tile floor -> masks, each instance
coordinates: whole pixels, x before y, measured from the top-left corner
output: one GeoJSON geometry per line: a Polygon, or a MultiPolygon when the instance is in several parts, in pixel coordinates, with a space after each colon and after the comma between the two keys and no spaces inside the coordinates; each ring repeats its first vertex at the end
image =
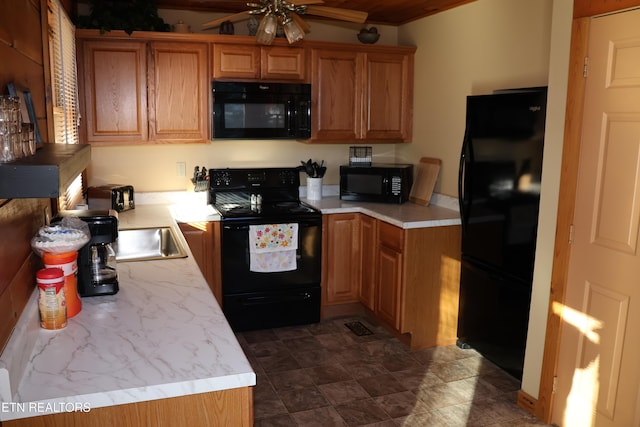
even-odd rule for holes
{"type": "Polygon", "coordinates": [[[254,390],[254,426],[447,426],[525,426],[546,425],[515,405],[520,383],[472,350],[462,350],[454,345],[423,350],[412,351],[382,328],[362,315],[324,321],[318,324],[239,333],[238,338],[257,374],[257,384],[254,390]],[[374,333],[358,337],[344,323],[359,321],[374,333]]]}

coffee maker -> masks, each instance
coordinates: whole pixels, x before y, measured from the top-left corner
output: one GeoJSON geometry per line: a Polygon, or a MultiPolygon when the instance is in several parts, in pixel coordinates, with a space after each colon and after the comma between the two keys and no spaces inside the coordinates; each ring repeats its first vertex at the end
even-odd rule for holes
{"type": "Polygon", "coordinates": [[[113,246],[118,236],[118,213],[114,210],[72,210],[59,212],[58,217],[72,216],[77,217],[87,223],[91,236],[90,241],[78,251],[78,278],[77,282],[78,294],[82,297],[105,295],[112,295],[119,291],[116,266],[116,255],[113,246]]]}

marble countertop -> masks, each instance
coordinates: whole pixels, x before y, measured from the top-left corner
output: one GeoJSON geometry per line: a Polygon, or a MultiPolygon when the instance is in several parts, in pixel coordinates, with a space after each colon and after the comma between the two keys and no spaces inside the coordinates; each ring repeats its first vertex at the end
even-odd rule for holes
{"type": "Polygon", "coordinates": [[[406,229],[457,225],[461,224],[459,212],[454,207],[457,201],[441,197],[438,204],[433,203],[428,206],[424,206],[408,202],[401,204],[392,204],[342,201],[338,196],[328,196],[318,200],[301,199],[320,210],[324,214],[344,213],[355,212],[363,213],[402,228],[406,229]]]}
{"type": "MultiPolygon", "coordinates": [[[[39,326],[36,292],[32,296],[0,358],[0,421],[66,411],[73,407],[95,408],[256,385],[256,376],[200,271],[182,235],[177,233],[189,254],[188,258],[138,262],[121,262],[117,264],[120,291],[116,295],[82,298],[83,310],[68,321],[66,328],[56,331],[43,330],[39,326]]],[[[118,214],[120,229],[156,226],[177,226],[168,205],[138,205],[135,210],[118,214]]]]}
{"type": "MultiPolygon", "coordinates": [[[[323,198],[319,200],[306,199],[306,187],[300,187],[300,196],[303,201],[317,208],[324,214],[360,212],[405,229],[444,226],[457,225],[461,224],[458,207],[458,199],[439,194],[434,194],[428,207],[409,202],[397,204],[343,201],[339,198],[339,188],[335,186],[323,186],[323,198]]],[[[155,204],[162,203],[169,204],[174,219],[179,222],[220,221],[220,215],[212,206],[207,204],[206,193],[184,192],[138,193],[136,203],[140,200],[144,204],[151,203],[155,204]]]]}

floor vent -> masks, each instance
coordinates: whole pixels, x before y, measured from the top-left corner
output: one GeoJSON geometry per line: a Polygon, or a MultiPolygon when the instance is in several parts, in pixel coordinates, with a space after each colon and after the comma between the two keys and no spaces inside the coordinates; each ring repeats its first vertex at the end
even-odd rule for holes
{"type": "Polygon", "coordinates": [[[359,321],[357,321],[353,322],[345,323],[345,326],[351,330],[355,335],[360,336],[371,335],[374,333],[370,330],[359,321]]]}

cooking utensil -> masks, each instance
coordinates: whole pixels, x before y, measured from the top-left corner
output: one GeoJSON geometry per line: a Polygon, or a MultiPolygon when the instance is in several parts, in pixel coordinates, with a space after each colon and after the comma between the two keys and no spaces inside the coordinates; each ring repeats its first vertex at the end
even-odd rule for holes
{"type": "Polygon", "coordinates": [[[312,162],[312,159],[310,159],[306,162],[301,160],[302,167],[301,169],[305,170],[308,176],[312,178],[322,178],[326,172],[326,168],[324,165],[324,161],[323,159],[319,165],[317,162],[312,162]]]}

